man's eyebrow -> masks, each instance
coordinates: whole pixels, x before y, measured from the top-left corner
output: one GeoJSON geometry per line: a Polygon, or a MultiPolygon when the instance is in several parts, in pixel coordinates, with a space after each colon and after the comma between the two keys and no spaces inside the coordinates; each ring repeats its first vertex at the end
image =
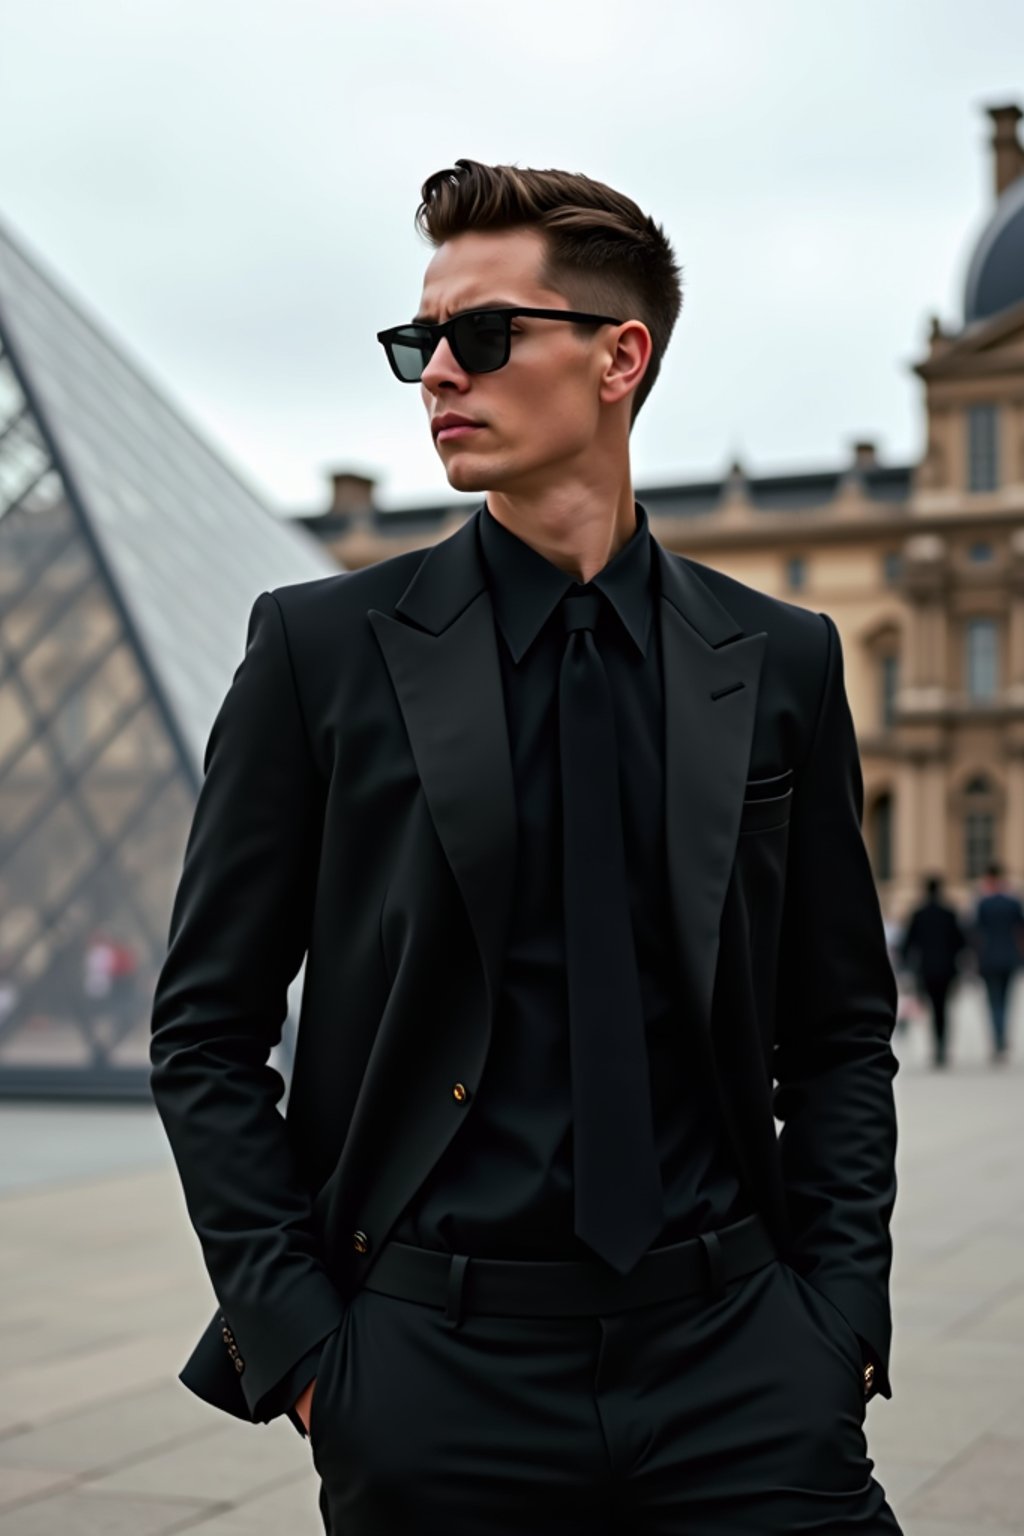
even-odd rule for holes
{"type": "MultiPolygon", "coordinates": [[[[458,314],[480,309],[505,308],[512,308],[519,307],[511,300],[503,298],[495,298],[487,300],[479,301],[452,312],[451,318],[458,314]]],[[[431,324],[436,323],[436,315],[429,313],[420,313],[413,319],[412,324],[431,324]]]]}

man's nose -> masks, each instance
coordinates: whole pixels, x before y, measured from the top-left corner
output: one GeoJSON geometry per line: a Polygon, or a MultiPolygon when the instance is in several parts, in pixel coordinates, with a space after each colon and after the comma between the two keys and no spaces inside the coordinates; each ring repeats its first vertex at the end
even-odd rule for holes
{"type": "Polygon", "coordinates": [[[469,385],[469,376],[456,360],[446,337],[441,337],[422,374],[422,383],[426,389],[435,392],[444,385],[448,385],[463,389],[469,385]]]}

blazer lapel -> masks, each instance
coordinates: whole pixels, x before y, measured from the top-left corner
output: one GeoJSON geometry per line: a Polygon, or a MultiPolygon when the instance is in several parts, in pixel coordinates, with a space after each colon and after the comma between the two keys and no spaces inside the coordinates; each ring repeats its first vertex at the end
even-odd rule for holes
{"type": "MultiPolygon", "coordinates": [[[[481,507],[454,534],[430,548],[391,614],[371,609],[368,614],[393,682],[434,826],[461,891],[483,965],[492,1015],[497,1000],[513,891],[517,835],[515,793],[492,605],[478,551],[477,528],[481,507]]],[[[686,560],[665,550],[652,536],[661,590],[658,605],[665,689],[665,816],[671,914],[683,992],[701,1026],[709,1028],[721,913],[734,858],[748,768],[766,633],[747,634],[686,560]]]]}
{"type": "Polygon", "coordinates": [[[371,609],[368,614],[393,682],[432,820],[463,897],[485,974],[492,1017],[496,1006],[513,892],[517,832],[514,784],[492,605],[476,542],[480,509],[454,534],[430,548],[391,615],[371,609]]]}
{"type": "Polygon", "coordinates": [[[660,618],[665,698],[665,803],[667,858],[675,943],[683,997],[701,1026],[709,1030],[722,908],[734,859],[749,762],[766,632],[747,634],[685,560],[664,550],[652,537],[661,576],[660,618]]]}

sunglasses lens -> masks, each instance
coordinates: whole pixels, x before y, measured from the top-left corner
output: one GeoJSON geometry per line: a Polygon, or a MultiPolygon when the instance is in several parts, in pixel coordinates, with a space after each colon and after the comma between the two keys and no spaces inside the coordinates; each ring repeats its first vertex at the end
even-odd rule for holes
{"type": "Polygon", "coordinates": [[[508,316],[492,311],[482,311],[458,316],[453,327],[453,339],[458,357],[465,369],[471,372],[487,372],[500,368],[508,360],[509,342],[508,316]]]}
{"type": "Polygon", "coordinates": [[[389,349],[400,377],[405,381],[414,382],[420,379],[433,350],[433,344],[430,333],[416,326],[402,327],[390,338],[389,349]]]}

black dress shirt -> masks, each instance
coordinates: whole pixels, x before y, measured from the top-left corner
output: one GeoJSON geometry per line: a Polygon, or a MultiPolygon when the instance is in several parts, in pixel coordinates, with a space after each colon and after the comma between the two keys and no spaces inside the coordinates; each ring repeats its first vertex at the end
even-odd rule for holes
{"type": "MultiPolygon", "coordinates": [[[[399,1241],[482,1257],[595,1259],[573,1230],[572,1123],[561,867],[561,807],[558,747],[558,678],[566,640],[559,603],[576,581],[485,511],[479,522],[481,552],[495,614],[518,819],[518,860],[504,971],[486,1068],[463,1125],[391,1233],[399,1241]]],[[[636,529],[589,585],[606,596],[595,636],[608,675],[616,722],[629,903],[645,1019],[655,1132],[664,1192],[665,1219],[659,1246],[738,1220],[752,1209],[740,1185],[703,1058],[694,1048],[673,962],[664,825],[664,709],[657,581],[646,512],[636,503],[636,529]]],[[[322,1343],[301,1361],[273,1394],[282,1408],[294,1401],[315,1372],[322,1343]]]]}

